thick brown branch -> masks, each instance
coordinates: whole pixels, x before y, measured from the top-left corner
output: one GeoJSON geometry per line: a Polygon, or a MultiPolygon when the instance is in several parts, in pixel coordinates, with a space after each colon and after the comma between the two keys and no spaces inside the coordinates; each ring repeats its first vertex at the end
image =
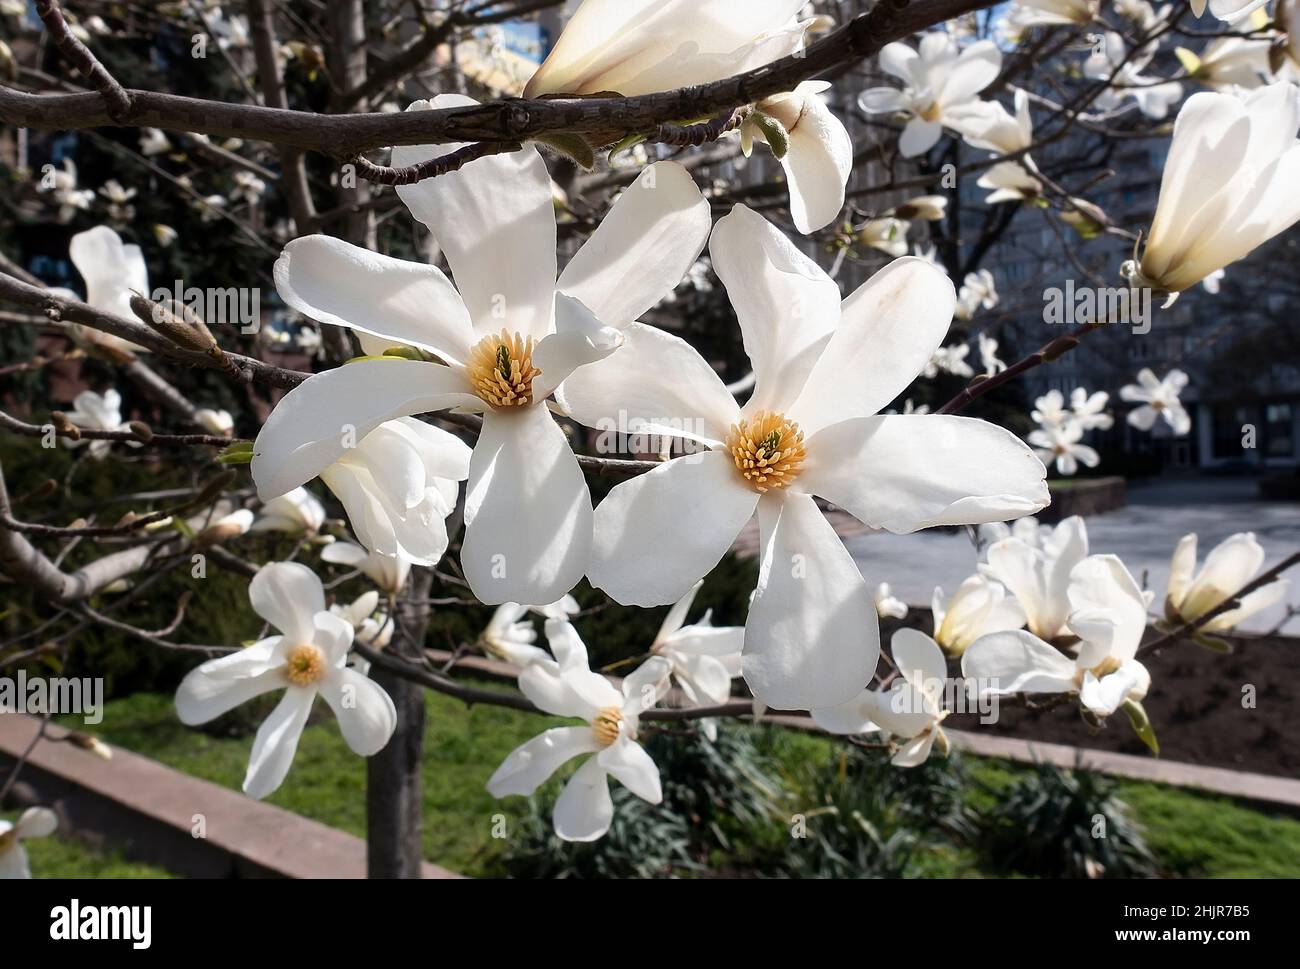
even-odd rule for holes
{"type": "Polygon", "coordinates": [[[130,113],[132,105],[131,96],[116,80],[91,52],[71,31],[57,0],[36,0],[36,12],[46,26],[51,38],[72,66],[94,86],[103,99],[108,116],[114,120],[121,120],[130,113]]]}

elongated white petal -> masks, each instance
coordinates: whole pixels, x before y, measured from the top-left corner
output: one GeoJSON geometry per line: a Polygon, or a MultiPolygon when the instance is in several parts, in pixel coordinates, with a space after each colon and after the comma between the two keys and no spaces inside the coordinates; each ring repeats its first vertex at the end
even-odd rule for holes
{"type": "Polygon", "coordinates": [[[1146,600],[1136,581],[1116,555],[1091,555],[1072,569],[1068,594],[1071,610],[1068,620],[1069,628],[1084,641],[1078,654],[1078,665],[1088,668],[1095,667],[1106,658],[1126,662],[1133,659],[1146,628],[1147,618],[1146,600]]]}
{"type": "Polygon", "coordinates": [[[1290,586],[1289,580],[1281,579],[1258,588],[1240,599],[1240,605],[1221,614],[1205,625],[1205,631],[1212,632],[1230,629],[1246,618],[1283,600],[1290,586]]]}
{"type": "Polygon", "coordinates": [[[470,318],[462,300],[448,279],[435,267],[385,256],[326,235],[312,235],[289,241],[275,265],[274,276],[278,292],[288,305],[316,321],[351,328],[386,340],[430,350],[451,361],[463,363],[474,340],[470,318]]]}
{"type": "Polygon", "coordinates": [[[493,796],[499,798],[510,795],[531,795],[565,763],[575,757],[588,753],[594,753],[600,749],[593,730],[587,726],[552,728],[533,738],[511,752],[488,780],[487,789],[493,796]]]}
{"type": "Polygon", "coordinates": [[[897,630],[891,638],[890,651],[895,664],[904,678],[924,693],[937,708],[940,700],[944,685],[948,678],[947,665],[940,647],[931,637],[915,629],[905,627],[897,630]]]}
{"type": "Polygon", "coordinates": [[[973,685],[980,696],[1047,692],[1051,693],[1075,691],[1076,663],[1026,630],[1012,630],[988,634],[980,638],[966,650],[962,657],[962,674],[968,680],[975,681],[973,685]]]}
{"type": "Polygon", "coordinates": [[[321,581],[310,569],[300,563],[280,562],[264,565],[249,583],[250,604],[255,612],[283,634],[287,646],[312,643],[315,633],[315,616],[326,609],[321,581]]]}
{"type": "Polygon", "coordinates": [[[853,165],[853,143],[843,124],[817,95],[805,98],[805,110],[797,125],[789,133],[788,152],[781,161],[789,183],[791,214],[796,227],[801,233],[809,234],[827,226],[836,219],[844,205],[845,189],[853,165]]]}
{"type": "Polygon", "coordinates": [[[872,719],[876,706],[873,690],[863,690],[849,701],[833,706],[810,709],[810,716],[818,726],[831,733],[842,735],[858,735],[879,730],[879,726],[872,719]]]}
{"type": "MultiPolygon", "coordinates": [[[[530,145],[515,153],[494,155],[474,160],[457,171],[397,188],[397,193],[415,217],[428,226],[450,263],[455,282],[479,336],[504,329],[539,339],[551,331],[556,271],[556,226],[550,177],[540,153],[530,145]]],[[[403,168],[452,153],[465,145],[450,143],[433,146],[396,146],[392,152],[392,166],[403,168]]],[[[406,110],[413,111],[471,106],[478,102],[459,94],[442,94],[428,101],[416,101],[406,110]]]]}
{"type": "Polygon", "coordinates": [[[371,679],[354,669],[346,667],[335,671],[320,683],[320,692],[334,713],[345,741],[353,752],[364,757],[373,756],[385,747],[395,731],[397,720],[395,707],[388,693],[371,679]]]}
{"type": "Polygon", "coordinates": [[[529,405],[510,412],[496,410],[485,413],[483,427],[471,461],[465,511],[465,535],[461,560],[473,593],[484,603],[495,605],[505,602],[549,603],[568,593],[586,573],[591,551],[592,505],[585,478],[561,428],[543,405],[529,405]]]}
{"type": "Polygon", "coordinates": [[[287,775],[316,695],[316,689],[290,686],[277,706],[259,728],[255,738],[243,787],[245,794],[256,799],[265,798],[278,789],[287,775]]]}
{"type": "Polygon", "coordinates": [[[1042,464],[1024,444],[1004,428],[975,419],[944,415],[896,415],[844,421],[816,433],[806,444],[808,459],[798,484],[844,508],[866,524],[900,534],[940,524],[975,524],[1013,519],[1036,513],[1050,502],[1042,464]]]}
{"type": "Polygon", "coordinates": [[[874,415],[901,393],[928,364],[951,324],[956,298],[953,286],[944,271],[921,259],[907,256],[888,264],[843,302],[840,323],[790,414],[809,435],[838,420],[874,415]]]}
{"type": "Polygon", "coordinates": [[[256,439],[251,471],[264,501],[304,484],[332,464],[384,422],[396,418],[457,407],[477,408],[484,406],[459,371],[431,363],[396,359],[356,362],[315,375],[289,392],[276,406],[256,439]]]}
{"type": "Polygon", "coordinates": [[[280,669],[269,670],[255,675],[233,679],[220,679],[207,675],[200,668],[189,672],[178,688],[174,702],[179,720],[186,725],[193,726],[209,722],[250,700],[273,690],[283,688],[287,682],[280,669]]]}
{"type": "Polygon", "coordinates": [[[557,836],[566,841],[585,842],[597,840],[607,832],[613,816],[613,806],[608,787],[607,772],[596,758],[591,758],[576,771],[558,797],[553,810],[553,822],[557,836]]]}
{"type": "Polygon", "coordinates": [[[694,584],[687,592],[674,603],[666,615],[656,636],[655,642],[659,643],[681,628],[685,623],[692,605],[703,583],[702,579],[694,584]]]}
{"type": "Polygon", "coordinates": [[[666,161],[649,166],[621,195],[560,276],[558,290],[582,301],[605,325],[620,328],[636,320],[673,291],[697,259],[707,241],[712,225],[710,207],[688,172],[676,162],[666,161]]]}
{"type": "Polygon", "coordinates": [[[718,563],[755,511],[759,495],[743,483],[729,454],[717,450],[680,457],[614,487],[596,511],[591,561],[588,574],[593,584],[624,605],[660,606],[678,600],[718,563]]]}
{"type": "Polygon", "coordinates": [[[659,804],[662,799],[660,771],[641,745],[622,735],[615,743],[601,751],[596,758],[601,767],[639,797],[652,804],[659,804]]]}
{"type": "Polygon", "coordinates": [[[572,374],[581,367],[599,362],[614,353],[623,343],[623,335],[616,329],[606,326],[585,306],[577,299],[567,295],[556,293],[556,332],[544,337],[538,344],[533,355],[533,363],[542,373],[534,379],[532,389],[535,401],[549,396],[572,374]]]}
{"type": "Polygon", "coordinates": [[[758,503],[762,551],[759,579],[747,622],[743,662],[744,676],[756,698],[775,709],[800,710],[834,706],[852,699],[871,679],[879,654],[879,627],[870,592],[852,557],[809,495],[792,493],[766,496],[758,503]]]}
{"type": "Polygon", "coordinates": [[[709,245],[714,268],[726,288],[741,328],[745,350],[752,363],[757,383],[746,412],[765,409],[783,412],[790,408],[840,317],[839,288],[832,279],[772,224],[745,206],[740,204],[716,224],[709,245]]]}

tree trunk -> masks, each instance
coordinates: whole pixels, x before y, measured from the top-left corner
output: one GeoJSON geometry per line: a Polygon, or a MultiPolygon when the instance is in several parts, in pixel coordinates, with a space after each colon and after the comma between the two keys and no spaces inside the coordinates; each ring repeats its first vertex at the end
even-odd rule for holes
{"type": "MultiPolygon", "coordinates": [[[[369,878],[420,878],[422,859],[422,792],[421,773],[425,719],[423,687],[375,668],[371,671],[374,680],[388,692],[396,707],[397,727],[388,745],[367,762],[367,872],[369,878]]],[[[387,650],[419,662],[429,611],[427,602],[432,582],[432,571],[417,567],[412,570],[396,611],[397,629],[387,650]]]]}

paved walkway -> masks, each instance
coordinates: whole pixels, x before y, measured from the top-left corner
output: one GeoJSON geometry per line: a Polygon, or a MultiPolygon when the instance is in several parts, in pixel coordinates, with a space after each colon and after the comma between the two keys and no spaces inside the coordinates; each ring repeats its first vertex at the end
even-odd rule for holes
{"type": "MultiPolygon", "coordinates": [[[[1275,564],[1300,546],[1300,502],[1261,502],[1253,479],[1202,477],[1164,480],[1129,486],[1129,506],[1124,510],[1087,518],[1091,552],[1118,554],[1139,582],[1146,571],[1148,585],[1162,602],[1168,575],[1170,557],[1178,540],[1187,532],[1198,532],[1200,558],[1222,539],[1238,531],[1253,531],[1267,552],[1266,566],[1275,564]]],[[[876,532],[847,537],[846,543],[872,587],[879,581],[889,581],[896,595],[914,605],[928,606],[936,584],[950,594],[974,570],[975,556],[967,536],[934,530],[905,536],[876,532]]],[[[1281,604],[1248,619],[1240,628],[1247,631],[1267,631],[1277,625],[1286,612],[1281,604]]],[[[1292,570],[1289,602],[1300,609],[1300,570],[1292,570]]],[[[1300,616],[1292,617],[1283,631],[1300,636],[1300,616]]]]}

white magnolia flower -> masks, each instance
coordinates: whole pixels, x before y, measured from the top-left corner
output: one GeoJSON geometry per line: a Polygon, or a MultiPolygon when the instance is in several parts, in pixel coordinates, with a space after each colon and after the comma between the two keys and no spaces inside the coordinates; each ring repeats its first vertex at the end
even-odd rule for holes
{"type": "MultiPolygon", "coordinates": [[[[210,523],[198,536],[198,542],[202,545],[222,544],[248,533],[254,524],[254,513],[249,509],[234,509],[215,515],[210,523]]],[[[226,508],[230,507],[227,503],[226,508]]]]}
{"type": "Polygon", "coordinates": [[[1070,418],[1064,424],[1044,426],[1031,432],[1028,436],[1028,443],[1034,447],[1039,458],[1046,464],[1054,460],[1057,472],[1063,476],[1071,476],[1077,473],[1079,462],[1090,469],[1100,464],[1100,455],[1091,447],[1082,443],[1083,428],[1080,423],[1070,418]]]}
{"type": "Polygon", "coordinates": [[[849,735],[879,731],[905,740],[890,760],[897,767],[914,767],[926,762],[935,743],[946,756],[951,746],[940,725],[949,713],[944,708],[944,697],[948,676],[943,652],[935,641],[918,630],[904,628],[896,631],[891,638],[891,653],[899,674],[885,692],[866,690],[846,704],[810,711],[814,721],[828,732],[849,735]]]}
{"type": "Polygon", "coordinates": [[[1061,391],[1056,389],[1051,389],[1045,394],[1037,398],[1035,402],[1035,407],[1030,416],[1037,423],[1043,427],[1048,429],[1062,426],[1070,422],[1073,413],[1065,408],[1065,398],[1061,391]]]}
{"type": "MultiPolygon", "coordinates": [[[[1190,623],[1211,611],[1253,580],[1265,563],[1265,552],[1252,533],[1237,533],[1224,540],[1209,553],[1200,570],[1196,572],[1197,554],[1197,534],[1191,533],[1181,539],[1173,554],[1165,604],[1166,617],[1173,622],[1190,623]]],[[[1200,628],[1207,632],[1224,631],[1232,628],[1248,617],[1282,600],[1290,586],[1288,580],[1280,579],[1248,593],[1237,606],[1217,616],[1200,628]]]]}
{"type": "Polygon", "coordinates": [[[1006,17],[1014,28],[1020,30],[1036,26],[1065,25],[1085,26],[1091,23],[1098,15],[1101,0],[1017,0],[1006,17]]]}
{"type": "Polygon", "coordinates": [[[1178,396],[1187,385],[1189,378],[1183,371],[1176,369],[1169,371],[1162,380],[1158,379],[1150,368],[1144,368],[1137,374],[1137,384],[1124,385],[1118,394],[1122,400],[1141,404],[1128,413],[1127,422],[1132,426],[1145,431],[1150,430],[1161,416],[1176,436],[1186,435],[1191,429],[1191,419],[1178,396]]]}
{"type": "Polygon", "coordinates": [[[569,20],[547,58],[528,83],[523,97],[536,98],[548,95],[614,92],[624,96],[648,94],[717,81],[761,66],[801,50],[811,21],[796,21],[805,0],[758,0],[741,4],[728,0],[584,0],[569,20]]]}
{"type": "Polygon", "coordinates": [[[33,838],[43,838],[52,835],[58,827],[58,816],[47,807],[31,807],[23,812],[16,823],[0,820],[0,879],[28,879],[32,877],[26,851],[21,842],[33,838]]]}
{"type": "Polygon", "coordinates": [[[322,560],[356,569],[373,581],[382,592],[389,596],[395,596],[402,590],[413,562],[402,554],[388,555],[368,551],[359,545],[346,541],[337,541],[327,545],[321,551],[322,560]]]}
{"type": "Polygon", "coordinates": [[[140,152],[146,157],[151,157],[162,154],[166,154],[172,150],[172,145],[166,134],[161,129],[146,127],[141,130],[139,137],[140,152]]]}
{"type": "MultiPolygon", "coordinates": [[[[68,420],[79,428],[98,431],[118,431],[128,429],[128,424],[121,419],[121,397],[117,390],[109,388],[101,395],[89,390],[78,393],[73,401],[73,409],[65,413],[68,420]]],[[[93,459],[102,459],[112,447],[113,441],[100,439],[88,441],[88,451],[93,459]]],[[[86,441],[73,441],[64,437],[65,445],[75,447],[86,441]]]]}
{"type": "Polygon", "coordinates": [[[932,599],[932,615],[935,641],[950,655],[959,656],[977,639],[988,633],[1021,628],[1027,621],[1025,610],[1017,600],[1008,594],[1004,585],[978,573],[964,580],[950,599],[946,599],[942,587],[936,587],[932,599]]]}
{"type": "Polygon", "coordinates": [[[1191,8],[1196,17],[1200,18],[1208,7],[1213,16],[1221,21],[1235,22],[1244,18],[1256,10],[1265,6],[1269,0],[1190,0],[1191,8]]]}
{"type": "Polygon", "coordinates": [[[1116,32],[1110,30],[1103,36],[1101,46],[1083,64],[1084,77],[1107,81],[1108,85],[1093,102],[1100,110],[1112,110],[1120,105],[1126,97],[1131,97],[1145,116],[1157,120],[1166,118],[1170,108],[1182,98],[1182,86],[1178,81],[1161,82],[1140,72],[1151,62],[1158,49],[1158,43],[1151,43],[1131,56],[1126,49],[1124,38],[1116,32]]]}
{"type": "MultiPolygon", "coordinates": [[[[130,299],[133,294],[148,295],[148,270],[139,245],[124,244],[120,236],[108,226],[99,226],[73,235],[69,247],[69,258],[84,280],[87,304],[100,311],[131,320],[136,318],[130,307],[130,299]]],[[[146,352],[143,348],[117,337],[79,324],[74,332],[80,340],[123,352],[146,352]]]]}
{"type": "Polygon", "coordinates": [[[166,248],[172,245],[179,236],[179,232],[172,227],[164,224],[156,223],[150,227],[155,239],[161,247],[166,248]]]}
{"type": "Polygon", "coordinates": [[[918,51],[898,41],[885,45],[878,56],[881,69],[904,81],[905,87],[901,90],[890,87],[871,88],[861,93],[858,104],[867,114],[902,113],[909,118],[900,138],[899,151],[906,158],[924,154],[938,142],[944,126],[959,130],[964,116],[978,100],[977,95],[996,78],[1001,68],[1001,55],[996,45],[987,39],[962,48],[945,32],[933,31],[922,35],[918,51]]]}
{"type": "MultiPolygon", "coordinates": [[[[348,428],[360,440],[387,420],[450,408],[483,413],[483,425],[469,464],[462,565],[474,595],[485,603],[555,601],[577,584],[588,567],[592,516],[588,486],[568,441],[545,401],[575,369],[615,352],[624,338],[619,331],[673,290],[698,256],[709,231],[709,205],[680,164],[658,162],[624,191],[599,227],[556,281],[556,225],[549,173],[540,154],[531,146],[522,151],[477,159],[456,172],[397,189],[399,196],[440,242],[456,279],[456,287],[435,267],[376,254],[331,237],[309,236],[289,242],[274,269],[277,288],[290,307],[318,321],[348,327],[374,338],[365,349],[405,344],[435,355],[441,363],[398,358],[364,359],[317,374],[290,391],[273,411],[255,444],[252,472],[262,497],[273,497],[305,482],[345,456],[348,428]]],[[[405,168],[460,146],[395,147],[392,164],[405,168]]],[[[411,105],[417,111],[475,103],[457,94],[411,105]]],[[[619,398],[633,390],[635,381],[619,389],[619,398]]]]}
{"type": "Polygon", "coordinates": [[[897,218],[888,217],[870,220],[858,231],[857,238],[862,244],[875,248],[895,258],[907,255],[908,251],[907,234],[911,223],[897,218]]]}
{"type": "Polygon", "coordinates": [[[233,176],[235,188],[229,193],[232,199],[241,200],[250,205],[254,205],[260,201],[266,190],[266,185],[264,181],[253,173],[248,171],[236,171],[233,176]]]}
{"type": "Polygon", "coordinates": [[[1241,37],[1219,37],[1209,41],[1199,55],[1185,48],[1176,48],[1175,53],[1190,78],[1211,89],[1228,92],[1234,87],[1255,88],[1265,84],[1270,76],[1269,53],[1271,46],[1270,40],[1241,37]]]}
{"type": "Polygon", "coordinates": [[[137,194],[137,190],[133,188],[128,189],[124,187],[115,179],[110,179],[99,189],[99,193],[108,201],[108,213],[111,221],[121,224],[128,223],[134,219],[135,209],[131,202],[137,194]]]}
{"type": "Polygon", "coordinates": [[[1067,593],[1070,607],[1067,629],[1081,640],[1076,658],[1070,658],[1029,631],[1018,630],[992,634],[974,643],[962,658],[962,671],[981,696],[1023,693],[1078,693],[1082,705],[1100,718],[1114,713],[1126,700],[1141,701],[1151,685],[1148,671],[1135,657],[1147,625],[1147,598],[1119,559],[1112,555],[1093,555],[1074,566],[1067,593]]]}
{"type": "MultiPolygon", "coordinates": [[[[376,650],[382,650],[390,643],[395,629],[395,623],[386,613],[379,609],[380,593],[370,589],[347,605],[335,604],[330,606],[330,612],[348,622],[354,632],[353,641],[376,650]]],[[[369,665],[364,660],[354,659],[353,664],[364,673],[368,673],[369,665]]]]}
{"type": "Polygon", "coordinates": [[[981,269],[975,272],[968,273],[958,294],[955,317],[960,320],[971,320],[980,309],[989,310],[996,308],[1000,299],[992,272],[987,269],[981,269]]]}
{"type": "Polygon", "coordinates": [[[194,420],[211,434],[229,436],[233,430],[233,419],[231,414],[223,409],[200,408],[194,413],[194,420]]]}
{"type": "Polygon", "coordinates": [[[1300,148],[1295,137],[1300,126],[1300,102],[1295,85],[1280,82],[1238,95],[1198,92],[1185,102],[1176,120],[1155,213],[1141,259],[1126,263],[1122,270],[1132,283],[1174,295],[1189,288],[1216,270],[1233,263],[1300,219],[1300,148]]]}
{"type": "Polygon", "coordinates": [[[1008,365],[997,356],[999,345],[998,341],[981,332],[977,334],[977,338],[981,362],[986,376],[993,376],[1006,370],[1008,365]]]}
{"type": "Polygon", "coordinates": [[[977,180],[977,186],[991,190],[989,195],[985,197],[985,203],[991,205],[1009,201],[1029,202],[1038,198],[1042,190],[1042,184],[1030,171],[1025,164],[1033,165],[1028,156],[1024,156],[1022,162],[1008,161],[995,164],[977,180]]]}
{"type": "Polygon", "coordinates": [[[691,440],[705,447],[616,486],[597,510],[590,580],[621,603],[649,606],[677,601],[719,561],[756,510],[763,553],[745,638],[744,675],[757,699],[782,710],[843,703],[861,689],[874,673],[879,633],[866,582],[812,496],[822,496],[871,526],[903,534],[936,524],[1001,520],[1043,508],[1047,498],[1041,465],[1008,431],[982,421],[934,415],[884,416],[877,413],[913,381],[949,328],[956,294],[946,276],[919,259],[893,261],[842,303],[837,284],[765,219],[739,205],[715,227],[710,245],[713,264],[735,308],[757,385],[743,409],[701,355],[679,338],[642,324],[626,328],[627,345],[615,355],[574,375],[564,390],[570,412],[594,427],[617,406],[630,421],[645,421],[644,432],[691,440]]]}
{"type": "Polygon", "coordinates": [[[1013,117],[999,101],[979,101],[965,109],[956,121],[955,127],[971,147],[1009,155],[1029,148],[1033,141],[1033,127],[1027,92],[1017,87],[1013,96],[1016,113],[1013,117]]]}
{"type": "Polygon", "coordinates": [[[757,104],[755,112],[741,126],[740,135],[743,154],[749,158],[754,138],[771,144],[757,120],[760,115],[776,120],[782,127],[785,137],[784,153],[780,157],[789,187],[791,211],[794,224],[801,233],[808,234],[824,227],[836,219],[844,205],[845,187],[853,166],[853,143],[843,124],[830,110],[822,96],[830,82],[802,82],[794,91],[765,99],[757,104]]]}
{"type": "MultiPolygon", "coordinates": [[[[707,612],[697,624],[685,625],[686,618],[701,586],[702,581],[695,584],[680,601],[674,604],[665,618],[649,651],[670,663],[670,673],[692,706],[719,705],[730,699],[732,679],[741,675],[744,627],[714,627],[707,612]]],[[[716,729],[706,724],[706,732],[716,739],[716,729]]]]}
{"type": "Polygon", "coordinates": [[[304,488],[298,487],[264,503],[257,521],[253,527],[253,531],[278,531],[293,535],[318,533],[325,521],[325,510],[320,501],[304,488]]]}
{"type": "Polygon", "coordinates": [[[971,350],[968,344],[955,344],[953,345],[936,347],[930,359],[923,367],[921,375],[928,379],[932,379],[942,372],[954,376],[966,378],[974,376],[974,369],[965,361],[971,350]]]}
{"type": "Polygon", "coordinates": [[[353,636],[352,625],[327,610],[320,581],[306,565],[286,562],[264,565],[250,582],[249,597],[253,610],[280,633],[226,656],[205,663],[187,675],[178,689],[175,702],[180,721],[191,726],[209,722],[250,699],[283,688],[283,698],[257,732],[242,790],[250,797],[262,799],[279,788],[291,766],[302,731],[318,694],[323,697],[334,713],[345,741],[356,754],[368,758],[385,747],[396,728],[396,712],[391,699],[383,689],[346,663],[353,636]]]}
{"type": "Polygon", "coordinates": [[[873,599],[878,615],[899,619],[905,618],[908,612],[908,605],[893,595],[890,585],[885,582],[880,582],[873,593],[873,599]]]}
{"type": "Polygon", "coordinates": [[[1098,391],[1089,395],[1084,387],[1076,387],[1071,393],[1071,414],[1084,430],[1098,429],[1105,430],[1113,426],[1114,418],[1104,411],[1109,401],[1109,394],[1103,391],[1098,391]]]}
{"type": "Polygon", "coordinates": [[[1071,572],[1088,554],[1088,540],[1084,519],[1071,515],[1040,539],[1036,522],[1029,518],[1029,542],[1014,534],[995,542],[987,549],[987,564],[980,568],[983,573],[1003,584],[1016,598],[1025,611],[1029,631],[1047,642],[1062,634],[1069,612],[1068,592],[1071,572]]]}
{"type": "Polygon", "coordinates": [[[1014,537],[1025,544],[1035,548],[1044,547],[1051,538],[1053,531],[1052,526],[1040,525],[1037,517],[1027,516],[1015,521],[1009,525],[1003,522],[988,523],[980,525],[977,531],[980,545],[986,550],[993,544],[1008,538],[1014,537]]]}
{"type": "Polygon", "coordinates": [[[74,161],[68,157],[64,157],[61,170],[51,168],[38,185],[38,192],[49,192],[54,204],[58,206],[58,220],[62,223],[67,223],[80,211],[89,211],[95,196],[94,190],[77,188],[77,169],[74,161]]]}
{"type": "Polygon", "coordinates": [[[487,626],[479,637],[478,644],[486,654],[524,668],[536,661],[550,659],[550,654],[535,645],[537,634],[532,621],[520,621],[530,611],[549,619],[568,621],[581,610],[572,595],[545,606],[532,606],[515,603],[504,603],[496,609],[487,626]]]}
{"type": "Polygon", "coordinates": [[[321,480],[343,504],[358,540],[365,548],[382,555],[402,555],[414,563],[433,567],[440,560],[449,542],[445,521],[455,508],[460,482],[469,476],[471,448],[453,434],[408,416],[381,424],[320,473],[321,480]]]}
{"type": "Polygon", "coordinates": [[[585,647],[574,628],[562,620],[547,620],[545,632],[556,659],[532,663],[520,674],[519,685],[524,694],[543,711],[557,716],[582,718],[588,725],[551,728],[513,751],[487,782],[487,790],[495,797],[530,795],[567,761],[585,754],[594,754],[571,777],[554,805],[553,818],[555,832],[563,841],[595,841],[607,832],[614,814],[607,780],[612,775],[636,795],[654,805],[663,800],[658,768],[636,740],[640,716],[660,700],[669,663],[663,657],[652,657],[623,681],[621,693],[608,679],[590,671],[585,647]]]}
{"type": "Polygon", "coordinates": [[[942,220],[946,216],[948,201],[947,196],[937,195],[925,195],[912,198],[891,210],[890,214],[900,219],[907,221],[917,220],[934,221],[942,220]]]}
{"type": "Polygon", "coordinates": [[[227,199],[222,194],[212,194],[202,198],[199,204],[201,222],[208,223],[215,221],[221,217],[221,211],[227,206],[227,199]]]}

